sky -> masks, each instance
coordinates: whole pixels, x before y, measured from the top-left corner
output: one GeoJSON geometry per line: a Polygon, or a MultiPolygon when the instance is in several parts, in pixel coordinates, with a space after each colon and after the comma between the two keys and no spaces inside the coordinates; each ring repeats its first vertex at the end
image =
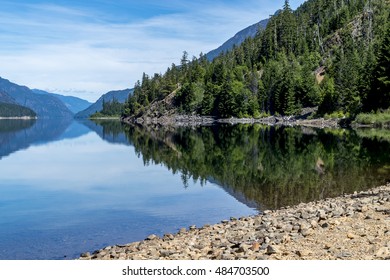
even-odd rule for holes
{"type": "MultiPolygon", "coordinates": [[[[94,102],[103,94],[111,90],[130,88],[141,78],[143,72],[151,76],[155,73],[164,73],[172,63],[179,64],[183,51],[187,51],[190,57],[209,52],[218,47],[239,31],[267,17],[283,6],[285,0],[197,0],[158,0],[66,0],[53,1],[37,0],[0,0],[0,76],[17,84],[61,94],[75,96],[94,102]]],[[[290,0],[290,5],[294,10],[305,0],[290,0]]]]}

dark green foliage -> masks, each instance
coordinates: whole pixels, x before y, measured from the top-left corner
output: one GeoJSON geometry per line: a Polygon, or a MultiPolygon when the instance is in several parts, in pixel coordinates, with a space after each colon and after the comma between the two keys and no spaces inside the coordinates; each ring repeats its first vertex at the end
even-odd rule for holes
{"type": "Polygon", "coordinates": [[[15,104],[7,103],[0,102],[0,117],[6,117],[4,118],[11,117],[29,117],[34,118],[36,117],[36,113],[32,110],[26,107],[15,104]]]}
{"type": "Polygon", "coordinates": [[[113,100],[105,102],[107,101],[103,100],[103,108],[101,112],[102,114],[107,115],[120,115],[123,111],[123,104],[118,101],[117,99],[113,98],[113,100]]]}
{"type": "Polygon", "coordinates": [[[362,113],[358,115],[357,114],[356,121],[357,123],[362,124],[379,127],[386,127],[390,128],[390,109],[389,109],[382,112],[372,113],[362,113]]]}
{"type": "Polygon", "coordinates": [[[342,130],[312,130],[316,133],[304,134],[300,129],[283,127],[269,127],[258,125],[223,125],[219,126],[190,128],[182,127],[175,130],[160,128],[150,132],[149,128],[134,126],[125,126],[127,137],[139,156],[143,158],[145,164],[162,164],[174,173],[182,172],[184,187],[190,179],[202,182],[213,181],[237,194],[243,194],[248,201],[255,201],[264,208],[274,208],[341,194],[384,183],[390,177],[390,170],[385,168],[389,161],[390,146],[388,141],[358,138],[354,131],[342,130]],[[322,162],[323,166],[318,165],[322,162]]]}
{"type": "MultiPolygon", "coordinates": [[[[268,114],[292,115],[300,113],[301,108],[319,106],[319,114],[331,114],[338,111],[341,115],[354,116],[361,112],[386,108],[390,107],[389,48],[389,2],[385,0],[358,0],[354,1],[336,0],[309,0],[300,6],[296,11],[292,11],[287,0],[282,10],[270,18],[267,27],[253,38],[249,37],[240,45],[209,62],[203,54],[190,60],[187,51],[183,53],[180,66],[173,65],[162,75],[157,73],[152,77],[144,74],[141,82],[136,82],[134,95],[129,98],[124,111],[125,115],[142,115],[153,102],[167,98],[166,104],[173,100],[172,104],[177,108],[176,112],[188,114],[213,115],[220,117],[257,117],[268,114]]],[[[164,115],[164,108],[160,108],[160,113],[164,115]]]]}
{"type": "Polygon", "coordinates": [[[114,98],[110,101],[105,101],[103,98],[103,108],[100,112],[96,112],[96,113],[91,115],[90,118],[108,117],[111,116],[119,116],[123,114],[124,108],[124,104],[120,103],[116,98],[114,98]]]}
{"type": "Polygon", "coordinates": [[[371,88],[367,97],[366,106],[368,110],[374,110],[378,108],[383,108],[381,109],[389,108],[390,104],[390,40],[390,24],[389,21],[386,25],[385,35],[380,45],[379,50],[377,57],[378,63],[374,66],[373,72],[371,88]]]}

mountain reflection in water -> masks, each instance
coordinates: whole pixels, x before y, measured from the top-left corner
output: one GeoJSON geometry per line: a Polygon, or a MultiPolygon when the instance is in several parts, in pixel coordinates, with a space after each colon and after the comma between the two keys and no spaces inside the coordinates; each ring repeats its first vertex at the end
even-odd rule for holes
{"type": "Polygon", "coordinates": [[[382,184],[390,179],[390,138],[373,136],[362,131],[338,129],[334,130],[284,127],[270,127],[258,125],[220,125],[208,127],[150,128],[135,126],[124,126],[130,144],[134,145],[137,154],[142,157],[145,164],[163,164],[174,173],[181,172],[184,186],[189,179],[215,182],[222,186],[226,191],[251,207],[255,205],[259,210],[276,208],[335,196],[365,189],[382,184]]]}

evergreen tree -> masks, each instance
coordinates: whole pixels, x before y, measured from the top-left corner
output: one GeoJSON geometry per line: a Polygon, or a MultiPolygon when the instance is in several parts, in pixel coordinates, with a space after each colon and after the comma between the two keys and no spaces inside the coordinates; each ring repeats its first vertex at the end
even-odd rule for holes
{"type": "Polygon", "coordinates": [[[367,99],[366,109],[370,110],[374,110],[378,108],[386,109],[390,107],[390,25],[388,22],[386,25],[386,32],[381,44],[379,50],[377,57],[378,62],[376,66],[373,71],[372,84],[371,90],[367,99]]]}

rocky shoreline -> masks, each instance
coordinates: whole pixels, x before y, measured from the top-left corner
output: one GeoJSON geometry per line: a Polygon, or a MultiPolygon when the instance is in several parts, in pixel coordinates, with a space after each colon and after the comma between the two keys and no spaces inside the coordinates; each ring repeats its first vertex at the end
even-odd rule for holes
{"type": "Polygon", "coordinates": [[[300,126],[324,128],[332,128],[339,127],[340,119],[329,119],[327,120],[323,118],[315,119],[302,119],[292,116],[288,117],[286,116],[282,117],[272,116],[264,118],[233,118],[220,119],[210,116],[186,115],[174,115],[170,116],[130,118],[130,117],[121,119],[122,122],[130,124],[136,124],[149,126],[154,125],[178,127],[183,126],[198,126],[211,125],[219,123],[236,124],[262,124],[272,126],[278,125],[287,126],[300,126]]]}
{"type": "Polygon", "coordinates": [[[172,234],[168,233],[161,237],[152,234],[144,240],[123,245],[110,246],[92,253],[82,253],[80,259],[85,260],[111,260],[116,259],[123,260],[127,259],[140,260],[207,260],[211,259],[220,260],[307,260],[311,259],[320,260],[348,259],[357,260],[390,260],[390,184],[366,191],[284,208],[272,211],[265,211],[260,215],[238,218],[231,218],[214,225],[204,225],[201,229],[194,226],[180,229],[178,233],[172,234]]]}

